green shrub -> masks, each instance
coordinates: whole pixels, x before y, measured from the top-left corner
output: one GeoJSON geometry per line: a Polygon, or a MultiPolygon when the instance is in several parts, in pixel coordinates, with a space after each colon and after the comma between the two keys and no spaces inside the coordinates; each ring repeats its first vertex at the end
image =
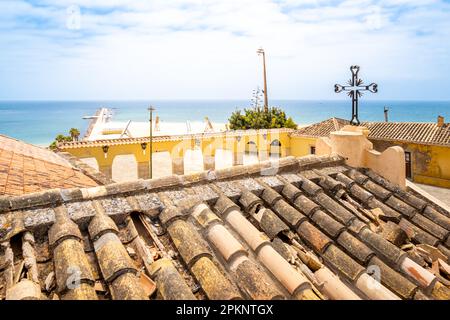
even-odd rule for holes
{"type": "Polygon", "coordinates": [[[297,129],[297,126],[291,117],[287,117],[285,113],[281,108],[275,107],[270,107],[267,112],[260,108],[244,108],[244,115],[241,110],[234,111],[229,119],[230,129],[235,130],[258,129],[287,128],[297,129]]]}

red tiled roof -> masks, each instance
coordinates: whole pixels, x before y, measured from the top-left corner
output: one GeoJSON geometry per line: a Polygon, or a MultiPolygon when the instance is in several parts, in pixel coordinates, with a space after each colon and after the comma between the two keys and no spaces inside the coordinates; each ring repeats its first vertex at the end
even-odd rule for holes
{"type": "Polygon", "coordinates": [[[50,151],[6,136],[0,135],[0,195],[20,195],[28,193],[37,192],[45,189],[82,187],[97,186],[96,182],[71,165],[67,160],[50,151]]]}
{"type": "Polygon", "coordinates": [[[299,129],[292,134],[292,136],[320,137],[327,137],[330,133],[334,131],[339,131],[343,127],[351,123],[347,120],[342,119],[333,117],[324,121],[307,126],[299,129]]]}
{"type": "MultiPolygon", "coordinates": [[[[360,125],[367,127],[370,132],[368,138],[378,140],[391,140],[427,144],[450,146],[450,123],[445,123],[440,128],[437,123],[405,122],[364,122],[360,125]]],[[[316,137],[328,137],[331,132],[336,131],[349,124],[348,120],[336,118],[330,118],[330,119],[302,128],[291,135],[295,136],[316,137]]]]}

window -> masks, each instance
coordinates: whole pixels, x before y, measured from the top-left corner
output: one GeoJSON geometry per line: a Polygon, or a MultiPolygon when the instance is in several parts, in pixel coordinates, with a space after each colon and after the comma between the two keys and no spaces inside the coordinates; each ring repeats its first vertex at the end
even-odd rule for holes
{"type": "Polygon", "coordinates": [[[316,147],[314,146],[310,146],[310,154],[316,154],[316,147]]]}

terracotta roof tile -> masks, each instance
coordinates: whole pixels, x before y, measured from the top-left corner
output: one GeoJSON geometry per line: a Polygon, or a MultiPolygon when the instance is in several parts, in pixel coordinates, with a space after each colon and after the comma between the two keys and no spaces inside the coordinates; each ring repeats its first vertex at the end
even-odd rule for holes
{"type": "MultiPolygon", "coordinates": [[[[440,127],[435,123],[409,122],[364,122],[360,125],[367,127],[370,132],[368,138],[376,140],[385,140],[409,142],[423,144],[428,144],[450,146],[450,123],[445,123],[440,127]]],[[[291,134],[292,136],[315,137],[328,137],[331,132],[341,130],[345,125],[349,125],[349,121],[337,118],[330,118],[330,119],[302,128],[291,134]]]]}
{"type": "Polygon", "coordinates": [[[17,195],[35,192],[42,190],[56,188],[86,187],[98,185],[96,182],[71,165],[67,160],[48,150],[28,144],[24,142],[0,135],[0,195],[17,195]]]}

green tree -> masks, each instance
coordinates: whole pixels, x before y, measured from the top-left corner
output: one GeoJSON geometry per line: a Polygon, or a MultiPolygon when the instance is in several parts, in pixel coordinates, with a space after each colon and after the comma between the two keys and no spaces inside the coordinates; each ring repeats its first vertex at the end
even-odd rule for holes
{"type": "Polygon", "coordinates": [[[76,128],[71,128],[69,132],[70,135],[72,139],[72,141],[78,141],[80,135],[80,131],[76,128]]]}
{"type": "Polygon", "coordinates": [[[259,108],[252,108],[244,109],[244,114],[240,109],[233,112],[229,119],[230,129],[235,130],[258,129],[287,128],[297,129],[297,126],[291,117],[287,117],[285,113],[281,108],[275,107],[271,107],[266,111],[259,108]]]}
{"type": "MultiPolygon", "coordinates": [[[[70,136],[66,136],[62,134],[58,134],[55,138],[55,139],[49,146],[50,149],[53,150],[57,150],[57,144],[60,143],[65,142],[69,142],[74,141],[74,135],[72,135],[72,129],[74,129],[75,128],[72,128],[69,133],[70,133],[70,136]]],[[[76,130],[78,131],[79,130],[75,129],[76,130]]],[[[79,136],[79,131],[78,133],[79,136]]]]}

